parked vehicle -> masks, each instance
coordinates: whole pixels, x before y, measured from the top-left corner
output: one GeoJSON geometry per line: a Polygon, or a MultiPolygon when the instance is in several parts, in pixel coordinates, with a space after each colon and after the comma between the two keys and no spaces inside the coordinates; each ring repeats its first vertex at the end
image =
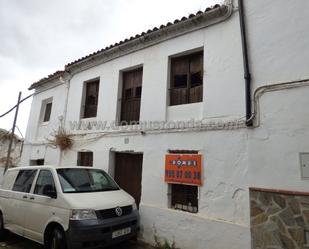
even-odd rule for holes
{"type": "Polygon", "coordinates": [[[30,166],[11,169],[6,172],[0,192],[0,238],[4,239],[6,230],[38,242],[44,244],[47,248],[58,249],[100,248],[126,240],[137,236],[139,225],[139,214],[134,199],[119,187],[113,179],[104,171],[100,169],[85,167],[30,166]]]}

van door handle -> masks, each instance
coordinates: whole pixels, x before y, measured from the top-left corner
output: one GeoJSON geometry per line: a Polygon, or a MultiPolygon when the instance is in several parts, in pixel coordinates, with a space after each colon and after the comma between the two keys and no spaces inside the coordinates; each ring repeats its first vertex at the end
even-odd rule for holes
{"type": "Polygon", "coordinates": [[[34,200],[35,199],[32,195],[32,197],[30,197],[30,200],[34,200]]]}
{"type": "Polygon", "coordinates": [[[24,199],[28,198],[27,195],[24,195],[23,197],[24,199]]]}

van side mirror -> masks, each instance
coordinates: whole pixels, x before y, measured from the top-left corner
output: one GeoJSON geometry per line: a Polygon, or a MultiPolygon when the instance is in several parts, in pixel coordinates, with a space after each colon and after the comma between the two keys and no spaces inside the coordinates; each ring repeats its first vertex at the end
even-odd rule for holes
{"type": "Polygon", "coordinates": [[[47,196],[51,198],[56,199],[57,197],[57,193],[53,186],[49,184],[48,184],[44,186],[43,191],[43,195],[47,196]]]}

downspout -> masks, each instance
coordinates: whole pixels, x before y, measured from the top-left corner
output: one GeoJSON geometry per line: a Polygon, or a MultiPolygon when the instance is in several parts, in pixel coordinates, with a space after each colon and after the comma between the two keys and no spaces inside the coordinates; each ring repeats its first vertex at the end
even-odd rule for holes
{"type": "Polygon", "coordinates": [[[245,95],[246,115],[246,125],[247,127],[251,127],[253,126],[252,115],[252,108],[251,87],[251,77],[249,61],[248,56],[248,51],[246,33],[245,16],[244,9],[243,0],[238,0],[239,15],[240,21],[241,40],[242,44],[242,49],[243,61],[244,69],[245,89],[245,95]]]}

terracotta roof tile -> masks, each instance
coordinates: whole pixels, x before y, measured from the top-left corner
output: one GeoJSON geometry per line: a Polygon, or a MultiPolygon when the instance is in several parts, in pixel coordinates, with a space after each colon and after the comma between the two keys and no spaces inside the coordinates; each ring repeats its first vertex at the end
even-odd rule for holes
{"type": "Polygon", "coordinates": [[[193,13],[186,17],[185,16],[180,19],[182,20],[177,19],[172,22],[168,22],[166,25],[162,24],[159,28],[157,27],[155,27],[151,30],[150,28],[147,32],[143,32],[140,34],[136,34],[133,38],[133,36],[124,40],[109,46],[108,46],[105,48],[97,51],[92,54],[90,54],[74,61],[67,64],[65,67],[68,67],[79,62],[92,56],[96,54],[100,53],[104,51],[125,43],[129,41],[133,40],[150,33],[160,30],[177,23],[182,22],[195,17],[211,10],[221,7],[221,5],[219,4],[217,4],[212,7],[210,7],[206,8],[204,12],[202,11],[198,11],[197,13],[193,14],[193,13]]]}
{"type": "Polygon", "coordinates": [[[52,79],[54,79],[60,77],[64,74],[65,71],[59,70],[55,72],[54,73],[47,76],[48,77],[43,78],[36,82],[32,84],[29,88],[29,90],[33,89],[37,86],[43,83],[47,82],[52,79]]]}
{"type": "MultiPolygon", "coordinates": [[[[183,22],[187,20],[195,17],[198,15],[204,14],[204,13],[220,7],[222,6],[219,4],[217,4],[212,7],[210,7],[206,8],[204,12],[202,11],[198,11],[197,13],[193,14],[193,13],[186,17],[185,16],[180,19],[176,19],[172,22],[168,22],[166,25],[162,24],[161,26],[152,28],[154,29],[148,29],[147,33],[143,32],[140,34],[136,34],[135,36],[131,36],[129,39],[127,38],[117,43],[113,44],[112,44],[90,54],[82,57],[65,65],[65,68],[80,62],[102,52],[118,46],[132,40],[137,39],[147,34],[161,30],[165,28],[181,22],[183,22]]],[[[59,77],[63,75],[65,71],[56,71],[56,72],[32,84],[29,88],[29,90],[33,89],[38,86],[52,79],[59,77]]]]}

